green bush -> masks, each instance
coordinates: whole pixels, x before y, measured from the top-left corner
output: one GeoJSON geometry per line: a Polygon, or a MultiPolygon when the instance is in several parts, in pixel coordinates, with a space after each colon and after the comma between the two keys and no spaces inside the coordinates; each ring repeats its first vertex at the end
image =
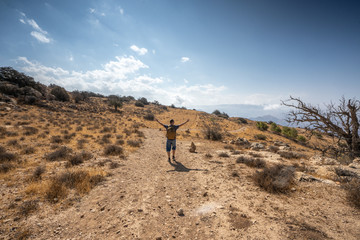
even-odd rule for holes
{"type": "Polygon", "coordinates": [[[282,129],[282,133],[285,137],[293,139],[296,139],[298,135],[298,133],[296,129],[294,128],[287,127],[283,127],[282,129]]]}
{"type": "Polygon", "coordinates": [[[281,129],[277,124],[273,122],[272,124],[271,122],[270,129],[271,131],[275,133],[279,133],[280,134],[282,130],[281,129]]]}
{"type": "Polygon", "coordinates": [[[265,135],[261,134],[257,134],[253,137],[255,137],[255,139],[260,140],[266,140],[267,138],[265,135]]]}
{"type": "Polygon", "coordinates": [[[304,143],[307,141],[306,137],[305,137],[302,135],[298,135],[297,138],[298,141],[304,143]]]}
{"type": "Polygon", "coordinates": [[[256,126],[259,130],[264,131],[266,131],[268,129],[268,125],[264,122],[256,122],[256,126]]]}

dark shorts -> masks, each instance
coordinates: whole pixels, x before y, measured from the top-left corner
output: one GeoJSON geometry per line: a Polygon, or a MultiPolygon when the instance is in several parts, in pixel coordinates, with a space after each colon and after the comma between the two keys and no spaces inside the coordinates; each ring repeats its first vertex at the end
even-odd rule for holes
{"type": "Polygon", "coordinates": [[[166,151],[169,152],[172,150],[170,149],[175,150],[176,150],[176,139],[170,140],[171,139],[167,139],[166,146],[166,151]]]}

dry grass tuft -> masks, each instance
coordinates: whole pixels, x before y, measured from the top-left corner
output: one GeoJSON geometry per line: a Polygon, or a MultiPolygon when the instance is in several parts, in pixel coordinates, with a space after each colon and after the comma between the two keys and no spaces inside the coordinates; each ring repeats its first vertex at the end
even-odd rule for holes
{"type": "Polygon", "coordinates": [[[122,155],[123,153],[123,148],[119,146],[115,145],[109,145],[105,147],[104,152],[105,155],[122,155]]]}
{"type": "Polygon", "coordinates": [[[34,171],[32,177],[35,180],[41,179],[42,174],[45,173],[45,167],[43,166],[37,166],[34,171]]]}
{"type": "Polygon", "coordinates": [[[134,147],[140,147],[141,143],[141,141],[137,140],[128,140],[127,143],[129,146],[134,147]]]}
{"type": "Polygon", "coordinates": [[[237,158],[236,163],[243,163],[248,166],[250,167],[257,168],[264,168],[266,166],[266,162],[263,160],[259,158],[254,158],[245,156],[241,156],[237,158]]]}
{"type": "Polygon", "coordinates": [[[225,158],[229,158],[230,157],[228,153],[224,152],[222,152],[217,155],[220,157],[225,158]]]}
{"type": "Polygon", "coordinates": [[[45,154],[45,158],[49,161],[56,161],[64,159],[68,157],[71,151],[72,150],[64,146],[59,149],[53,152],[46,155],[45,154]]]}
{"type": "Polygon", "coordinates": [[[282,157],[288,159],[298,159],[306,156],[304,155],[296,152],[290,151],[278,151],[278,154],[282,157]]]}
{"type": "Polygon", "coordinates": [[[38,209],[39,204],[37,203],[40,201],[36,200],[27,200],[29,201],[24,201],[19,208],[19,213],[22,215],[27,216],[31,213],[38,209]]]}
{"type": "Polygon", "coordinates": [[[355,207],[360,208],[360,179],[356,178],[354,178],[354,179],[345,185],[345,187],[347,191],[347,197],[349,201],[353,204],[354,204],[355,207]]]}
{"type": "Polygon", "coordinates": [[[294,176],[295,169],[296,168],[287,166],[281,165],[274,165],[276,166],[269,167],[265,167],[262,172],[256,171],[253,177],[254,181],[262,188],[269,192],[274,193],[287,193],[295,183],[294,176]]]}

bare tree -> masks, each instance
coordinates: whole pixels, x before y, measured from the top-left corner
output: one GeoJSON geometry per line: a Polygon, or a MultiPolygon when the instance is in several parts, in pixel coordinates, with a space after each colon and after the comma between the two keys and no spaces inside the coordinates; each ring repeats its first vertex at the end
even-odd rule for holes
{"type": "Polygon", "coordinates": [[[341,98],[338,105],[331,103],[325,106],[324,110],[318,106],[314,106],[304,102],[299,98],[295,98],[290,95],[290,100],[282,101],[282,105],[296,109],[289,112],[287,122],[305,125],[308,130],[316,130],[334,136],[338,139],[338,143],[343,140],[345,141],[347,150],[348,150],[356,156],[360,156],[359,120],[360,116],[360,101],[355,99],[349,99],[341,98]]]}

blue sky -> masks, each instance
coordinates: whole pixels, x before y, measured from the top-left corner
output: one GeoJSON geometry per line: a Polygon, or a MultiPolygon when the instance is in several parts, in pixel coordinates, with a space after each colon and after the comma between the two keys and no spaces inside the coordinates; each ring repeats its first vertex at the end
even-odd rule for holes
{"type": "Polygon", "coordinates": [[[360,86],[360,4],[354,1],[308,0],[297,1],[259,0],[238,1],[140,0],[117,1],[113,0],[39,1],[0,0],[0,66],[11,66],[32,76],[38,81],[48,84],[53,83],[63,86],[69,90],[86,90],[108,94],[143,96],[163,103],[189,107],[203,105],[232,104],[242,104],[261,105],[266,112],[278,109],[281,99],[286,99],[289,95],[298,96],[309,102],[319,104],[337,100],[343,95],[347,97],[358,97],[360,86]]]}

